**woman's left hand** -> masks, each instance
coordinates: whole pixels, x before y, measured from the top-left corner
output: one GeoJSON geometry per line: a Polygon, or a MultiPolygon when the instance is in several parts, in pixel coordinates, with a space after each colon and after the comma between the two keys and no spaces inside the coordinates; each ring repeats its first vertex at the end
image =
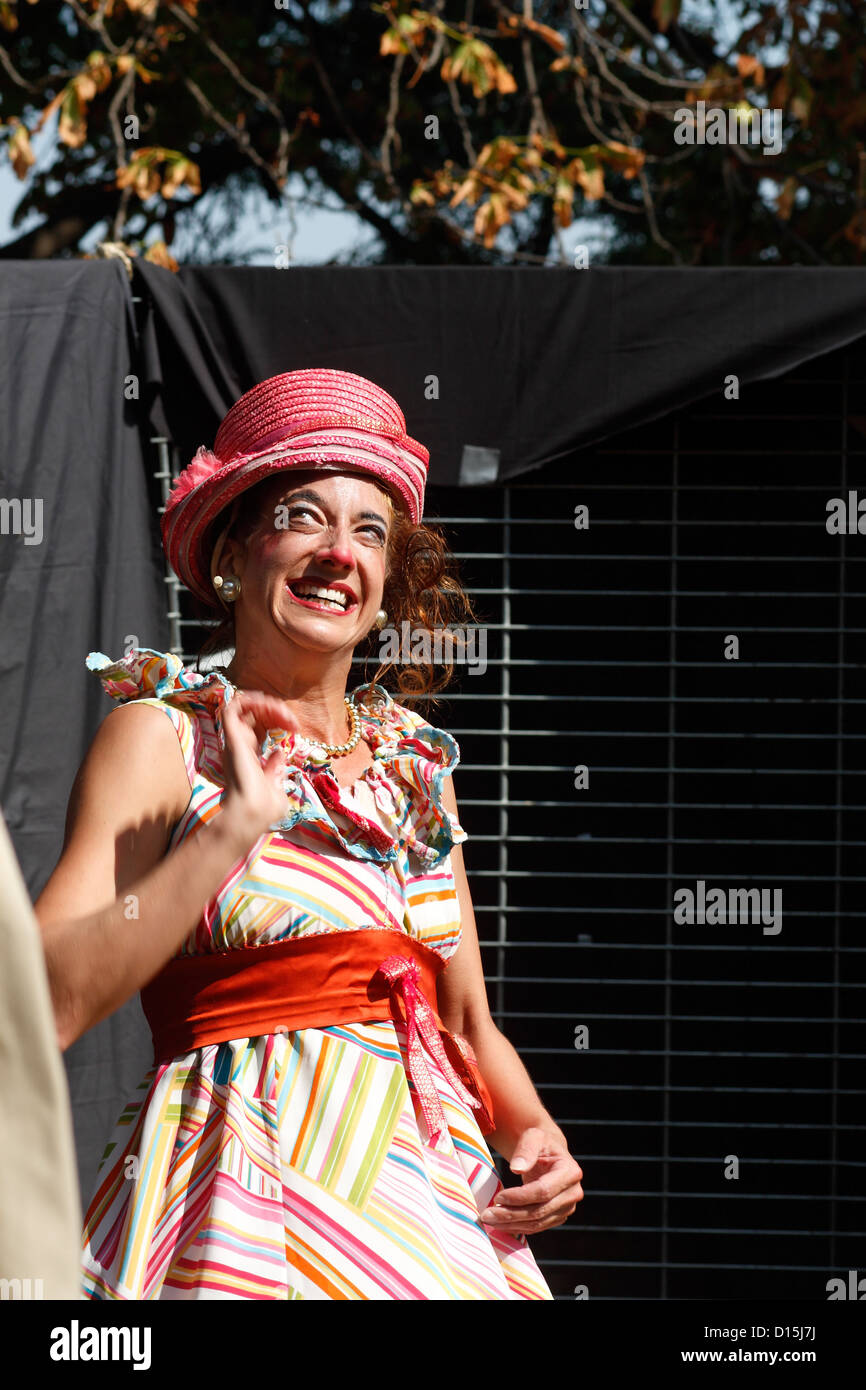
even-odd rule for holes
{"type": "Polygon", "coordinates": [[[585,1195],[581,1185],[583,1171],[568,1151],[562,1139],[544,1129],[532,1127],[522,1132],[510,1160],[511,1171],[522,1173],[524,1187],[504,1188],[497,1194],[492,1204],[481,1213],[481,1222],[514,1233],[532,1234],[562,1224],[573,1212],[585,1195]]]}

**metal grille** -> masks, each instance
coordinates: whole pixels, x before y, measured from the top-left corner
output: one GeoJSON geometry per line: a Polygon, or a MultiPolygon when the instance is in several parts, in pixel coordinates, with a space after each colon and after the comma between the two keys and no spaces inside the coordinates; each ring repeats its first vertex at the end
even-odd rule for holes
{"type": "MultiPolygon", "coordinates": [[[[826,1298],[826,1280],[862,1264],[865,1213],[862,832],[864,539],[826,531],[827,501],[866,487],[864,438],[849,424],[848,402],[866,378],[866,355],[859,346],[812,361],[790,375],[743,389],[737,402],[718,396],[495,489],[429,489],[427,519],[442,520],[487,631],[487,669],[461,678],[430,717],[459,738],[463,760],[455,781],[491,1007],[584,1168],[586,1197],[569,1223],[533,1238],[532,1247],[557,1298],[572,1298],[582,1285],[592,1298],[826,1298]],[[758,922],[679,925],[673,919],[673,893],[702,879],[709,888],[782,889],[782,930],[769,935],[758,922]],[[575,506],[589,507],[589,528],[575,528],[575,506]],[[724,657],[729,636],[740,638],[739,660],[724,657]],[[588,767],[588,787],[574,785],[580,765],[588,767]],[[588,1029],[588,1047],[574,1045],[580,1027],[588,1029]]],[[[203,634],[168,575],[173,648],[192,660],[203,634]]],[[[157,441],[164,489],[173,470],[167,441],[157,441]]]]}

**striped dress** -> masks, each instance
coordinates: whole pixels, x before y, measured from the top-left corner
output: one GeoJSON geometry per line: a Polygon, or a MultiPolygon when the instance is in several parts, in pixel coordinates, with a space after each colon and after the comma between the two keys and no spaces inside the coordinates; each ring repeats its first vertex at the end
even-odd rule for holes
{"type": "MultiPolygon", "coordinates": [[[[503,1186],[473,1114],[425,1046],[426,1060],[446,1117],[447,1131],[434,1146],[409,1072],[404,1026],[391,1020],[306,1028],[206,1045],[150,1068],[116,1123],[98,1170],[84,1225],[83,1292],[89,1299],[552,1300],[524,1236],[481,1224],[479,1215],[503,1186]]],[[[285,737],[287,811],[233,868],[176,954],[242,950],[313,934],[347,932],[375,925],[403,931],[448,959],[460,943],[459,911],[449,854],[466,835],[442,803],[442,784],[460,760],[455,741],[373,686],[364,688],[362,731],[374,761],[350,791],[338,786],[322,749],[297,736],[285,737]]],[[[169,842],[172,849],[220,813],[222,709],[235,690],[223,676],[185,668],[176,656],[136,647],[118,662],[93,652],[86,662],[116,701],[140,700],[162,709],[176,729],[191,785],[190,801],[169,842]]]]}

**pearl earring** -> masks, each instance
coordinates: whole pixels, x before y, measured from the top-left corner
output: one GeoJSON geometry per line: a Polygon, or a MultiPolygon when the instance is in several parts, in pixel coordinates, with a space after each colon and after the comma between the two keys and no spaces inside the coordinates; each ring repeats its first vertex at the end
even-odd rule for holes
{"type": "Polygon", "coordinates": [[[386,611],[380,608],[377,612],[373,627],[377,630],[381,630],[387,622],[388,616],[386,611]]]}
{"type": "Polygon", "coordinates": [[[219,592],[221,597],[227,602],[234,602],[240,593],[241,589],[241,582],[239,578],[235,576],[228,576],[224,578],[218,574],[213,578],[213,585],[219,592]]]}

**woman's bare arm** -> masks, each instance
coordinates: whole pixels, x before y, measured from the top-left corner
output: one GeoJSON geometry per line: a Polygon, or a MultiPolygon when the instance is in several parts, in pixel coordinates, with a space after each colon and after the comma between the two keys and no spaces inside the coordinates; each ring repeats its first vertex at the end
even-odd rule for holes
{"type": "Polygon", "coordinates": [[[286,807],[281,784],[283,755],[276,751],[262,767],[257,749],[267,727],[293,727],[285,702],[257,693],[241,692],[225,707],[225,791],[221,812],[211,823],[165,856],[170,833],[189,801],[190,787],[178,739],[165,714],[151,706],[123,705],[105,718],[82,765],[70,799],[64,847],[56,867],[34,907],[41,929],[59,1045],[63,1049],[132,996],[164,966],[199,920],[204,906],[231,869],[286,807]]]}
{"type": "MultiPolygon", "coordinates": [[[[487,1139],[523,1177],[523,1187],[502,1189],[489,1208],[480,1213],[482,1221],[515,1233],[530,1234],[564,1223],[584,1196],[581,1167],[569,1153],[567,1139],[544,1106],[516,1050],[494,1023],[489,1011],[476,925],[460,846],[451,851],[451,860],[461,913],[461,941],[446,970],[436,980],[439,1014],[449,1031],[461,1032],[472,1046],[492,1100],[496,1130],[487,1139]]],[[[443,799],[448,810],[459,819],[453,784],[446,781],[443,799]]]]}
{"type": "MultiPolygon", "coordinates": [[[[453,848],[450,857],[461,914],[461,943],[437,982],[438,1011],[447,1028],[466,1037],[476,1054],[482,1074],[491,1094],[497,1128],[487,1139],[505,1158],[510,1158],[521,1134],[529,1127],[543,1128],[566,1143],[562,1132],[543,1105],[525,1067],[514,1048],[496,1025],[490,1014],[474,912],[463,860],[462,847],[453,848]]],[[[457,804],[452,782],[444,783],[443,800],[448,810],[457,817],[457,804]]]]}

